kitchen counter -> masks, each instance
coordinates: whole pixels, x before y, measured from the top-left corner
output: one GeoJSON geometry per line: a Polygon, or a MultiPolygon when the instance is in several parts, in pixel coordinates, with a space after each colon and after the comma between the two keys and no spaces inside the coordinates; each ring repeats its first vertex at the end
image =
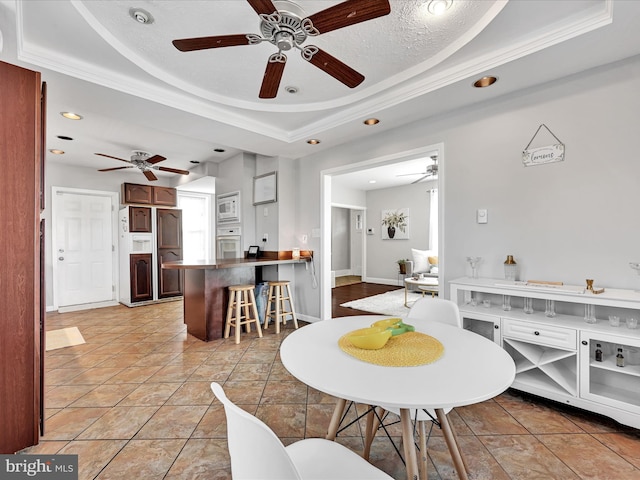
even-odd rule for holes
{"type": "Polygon", "coordinates": [[[223,334],[228,303],[228,292],[227,287],[231,285],[248,284],[254,285],[264,281],[262,267],[292,264],[304,264],[312,260],[312,252],[302,251],[300,259],[292,259],[290,251],[286,252],[260,252],[264,255],[257,259],[253,258],[220,259],[216,261],[206,260],[189,261],[185,260],[162,263],[162,269],[176,269],[184,271],[184,294],[183,298],[184,318],[188,333],[204,341],[222,338],[223,334]]]}

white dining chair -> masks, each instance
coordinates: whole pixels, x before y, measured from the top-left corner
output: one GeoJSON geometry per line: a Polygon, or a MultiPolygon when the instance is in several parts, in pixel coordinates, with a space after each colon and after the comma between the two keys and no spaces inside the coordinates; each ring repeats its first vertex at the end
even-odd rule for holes
{"type": "MultiPolygon", "coordinates": [[[[414,303],[404,321],[408,324],[414,324],[418,322],[430,321],[443,323],[462,328],[462,318],[457,304],[453,301],[439,298],[421,298],[414,303]]],[[[414,409],[410,410],[411,417],[414,421],[414,429],[418,428],[420,441],[418,446],[421,453],[421,474],[426,479],[426,464],[427,460],[426,451],[427,442],[434,424],[439,424],[435,410],[428,408],[423,409],[414,409]],[[426,432],[426,422],[430,423],[429,433],[426,432]]],[[[376,415],[378,422],[371,425],[374,430],[382,426],[387,412],[400,415],[399,409],[382,405],[377,408],[376,415]]],[[[368,458],[370,445],[366,445],[363,457],[368,458]]],[[[452,408],[445,408],[444,415],[448,414],[452,408]]],[[[465,463],[465,470],[469,470],[465,463]]]]}
{"type": "Polygon", "coordinates": [[[390,476],[369,463],[360,456],[342,445],[326,439],[314,438],[301,440],[285,447],[272,430],[260,420],[237,406],[227,398],[221,385],[213,381],[211,388],[214,394],[224,406],[227,423],[227,433],[228,445],[231,461],[231,472],[233,480],[304,480],[311,479],[324,480],[328,479],[359,480],[393,480],[390,476]]]}

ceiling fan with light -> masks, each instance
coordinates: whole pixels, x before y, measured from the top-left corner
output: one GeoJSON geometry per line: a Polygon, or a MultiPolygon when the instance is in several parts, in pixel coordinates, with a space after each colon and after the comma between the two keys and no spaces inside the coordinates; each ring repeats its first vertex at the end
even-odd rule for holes
{"type": "Polygon", "coordinates": [[[396,176],[403,176],[422,175],[420,178],[410,183],[415,184],[420,182],[430,177],[437,177],[438,171],[438,163],[437,165],[438,156],[433,154],[430,158],[434,163],[426,166],[425,171],[412,173],[402,174],[396,176]]]}
{"type": "Polygon", "coordinates": [[[287,59],[285,52],[295,48],[301,51],[302,58],[349,87],[354,88],[364,81],[364,76],[336,58],[314,45],[302,45],[309,36],[315,36],[383,16],[390,13],[389,0],[348,0],[306,17],[301,8],[289,0],[246,0],[260,17],[260,29],[262,36],[255,34],[236,34],[173,40],[173,45],[182,52],[243,45],[256,45],[266,41],[278,47],[278,52],[271,55],[268,60],[258,98],[268,99],[276,97],[287,59]]]}
{"type": "Polygon", "coordinates": [[[157,176],[151,171],[153,170],[164,171],[184,175],[189,175],[189,171],[154,165],[167,159],[160,155],[152,155],[143,151],[133,151],[130,160],[123,159],[118,157],[100,153],[94,153],[97,155],[125,162],[131,164],[127,166],[99,169],[100,172],[105,172],[131,168],[139,168],[149,181],[154,181],[158,180],[157,176]]]}

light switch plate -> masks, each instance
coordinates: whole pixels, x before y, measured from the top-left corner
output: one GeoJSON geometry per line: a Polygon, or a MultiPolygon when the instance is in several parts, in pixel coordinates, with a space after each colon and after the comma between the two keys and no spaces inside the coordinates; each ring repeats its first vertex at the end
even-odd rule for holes
{"type": "Polygon", "coordinates": [[[488,223],[488,213],[487,209],[478,209],[477,212],[477,223],[481,224],[485,224],[488,223]]]}

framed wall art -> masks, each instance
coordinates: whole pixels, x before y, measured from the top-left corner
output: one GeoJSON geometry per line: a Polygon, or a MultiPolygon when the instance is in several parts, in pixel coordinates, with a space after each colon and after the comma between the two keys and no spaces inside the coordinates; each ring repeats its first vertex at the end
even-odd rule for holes
{"type": "Polygon", "coordinates": [[[253,205],[256,205],[268,203],[272,203],[277,201],[277,172],[272,172],[257,176],[253,178],[253,205]]]}
{"type": "Polygon", "coordinates": [[[393,210],[390,209],[381,211],[382,225],[381,232],[383,240],[400,240],[409,239],[409,208],[402,208],[393,210]]]}

